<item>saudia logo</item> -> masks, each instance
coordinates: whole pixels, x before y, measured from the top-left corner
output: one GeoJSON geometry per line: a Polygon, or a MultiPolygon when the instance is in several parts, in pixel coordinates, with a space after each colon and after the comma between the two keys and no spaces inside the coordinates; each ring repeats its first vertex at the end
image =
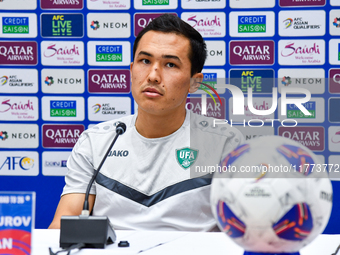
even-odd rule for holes
{"type": "Polygon", "coordinates": [[[198,155],[198,150],[195,150],[188,147],[184,148],[177,150],[176,151],[177,160],[181,167],[182,167],[185,169],[189,168],[196,160],[198,155]]]}
{"type": "Polygon", "coordinates": [[[122,62],[122,45],[96,45],[96,62],[122,62]]]}
{"type": "Polygon", "coordinates": [[[207,16],[205,20],[203,19],[201,19],[197,20],[196,18],[197,16],[195,15],[189,18],[188,17],[188,22],[193,22],[192,28],[193,27],[210,27],[221,26],[220,19],[215,15],[216,16],[212,19],[209,19],[207,16]]]}
{"type": "Polygon", "coordinates": [[[313,45],[314,46],[309,47],[305,45],[304,47],[295,47],[294,44],[295,44],[294,42],[286,45],[285,47],[281,52],[281,56],[286,57],[288,57],[294,54],[297,55],[307,55],[320,54],[320,53],[319,44],[318,46],[315,42],[313,45]]]}
{"type": "Polygon", "coordinates": [[[265,33],[266,31],[266,16],[264,15],[259,15],[257,16],[239,16],[238,19],[238,32],[241,33],[265,33]]]}
{"type": "Polygon", "coordinates": [[[63,56],[67,55],[69,56],[80,55],[78,47],[75,45],[74,44],[72,48],[69,49],[66,45],[64,48],[59,48],[55,46],[57,45],[56,43],[47,47],[47,48],[43,53],[45,57],[50,58],[48,57],[59,56],[63,56]]]}
{"type": "Polygon", "coordinates": [[[28,34],[29,32],[29,18],[27,17],[3,17],[2,19],[3,29],[3,33],[6,34],[28,34]]]}
{"type": "Polygon", "coordinates": [[[142,5],[169,5],[169,0],[142,0],[142,5]]]}
{"type": "Polygon", "coordinates": [[[33,105],[33,101],[32,103],[29,99],[26,104],[22,103],[21,101],[18,103],[10,103],[11,99],[6,99],[2,101],[1,105],[4,107],[0,106],[2,110],[0,110],[0,112],[6,112],[10,110],[20,110],[25,111],[34,110],[33,105]]]}

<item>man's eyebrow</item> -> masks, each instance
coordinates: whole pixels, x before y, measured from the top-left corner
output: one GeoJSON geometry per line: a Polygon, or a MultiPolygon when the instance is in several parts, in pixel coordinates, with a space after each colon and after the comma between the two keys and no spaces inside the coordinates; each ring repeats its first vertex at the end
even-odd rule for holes
{"type": "Polygon", "coordinates": [[[172,59],[178,60],[181,64],[181,62],[180,58],[174,55],[162,55],[163,58],[172,59]]]}
{"type": "MultiPolygon", "coordinates": [[[[162,58],[170,59],[174,59],[180,62],[181,62],[180,58],[178,56],[172,55],[162,55],[162,58]]],[[[152,57],[154,56],[150,53],[144,51],[140,51],[138,54],[138,56],[143,55],[150,56],[148,57],[152,57]]]]}
{"type": "Polygon", "coordinates": [[[138,56],[141,55],[146,55],[152,57],[153,55],[149,53],[144,51],[140,51],[138,54],[138,56]]]}

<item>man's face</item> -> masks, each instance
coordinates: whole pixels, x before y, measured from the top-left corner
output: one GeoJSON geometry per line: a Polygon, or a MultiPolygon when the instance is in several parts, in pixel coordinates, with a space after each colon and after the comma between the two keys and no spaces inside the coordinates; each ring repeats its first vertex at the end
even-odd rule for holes
{"type": "MultiPolygon", "coordinates": [[[[132,94],[140,110],[147,112],[151,114],[162,115],[170,114],[179,111],[184,112],[188,92],[194,92],[193,82],[191,79],[191,64],[189,58],[190,41],[183,36],[172,33],[166,33],[154,31],[149,31],[142,36],[136,51],[134,61],[131,65],[132,94]]],[[[195,74],[192,78],[204,76],[201,74],[195,74]]]]}

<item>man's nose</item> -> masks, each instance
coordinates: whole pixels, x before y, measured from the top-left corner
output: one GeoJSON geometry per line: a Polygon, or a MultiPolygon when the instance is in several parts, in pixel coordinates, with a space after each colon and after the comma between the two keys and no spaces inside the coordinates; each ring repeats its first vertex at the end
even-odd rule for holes
{"type": "Polygon", "coordinates": [[[153,83],[157,83],[158,85],[161,81],[161,72],[160,67],[156,64],[152,66],[149,74],[147,80],[148,78],[148,82],[153,83]]]}

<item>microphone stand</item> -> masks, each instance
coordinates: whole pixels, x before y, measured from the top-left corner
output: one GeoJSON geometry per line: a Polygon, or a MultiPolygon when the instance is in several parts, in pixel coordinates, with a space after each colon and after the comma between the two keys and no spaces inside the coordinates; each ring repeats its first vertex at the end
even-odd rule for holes
{"type": "Polygon", "coordinates": [[[88,199],[91,187],[107,157],[111,149],[115,143],[119,135],[123,134],[126,129],[126,125],[123,123],[119,123],[116,128],[116,135],[111,143],[98,168],[93,175],[87,187],[83,209],[81,215],[77,216],[61,216],[60,239],[60,247],[67,248],[73,245],[81,243],[85,244],[85,248],[105,248],[107,244],[113,243],[116,239],[116,235],[113,229],[107,216],[89,216],[89,204],[88,199]]]}

